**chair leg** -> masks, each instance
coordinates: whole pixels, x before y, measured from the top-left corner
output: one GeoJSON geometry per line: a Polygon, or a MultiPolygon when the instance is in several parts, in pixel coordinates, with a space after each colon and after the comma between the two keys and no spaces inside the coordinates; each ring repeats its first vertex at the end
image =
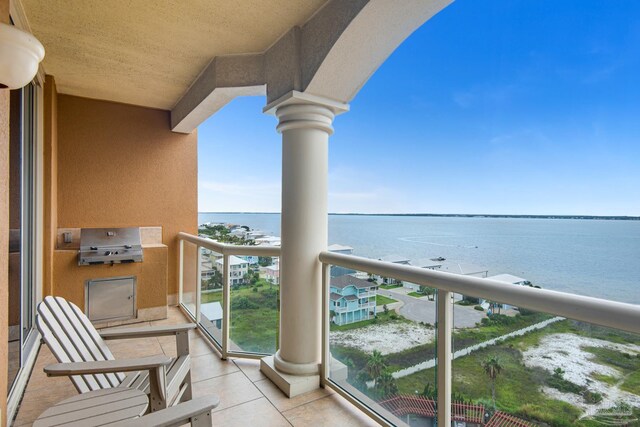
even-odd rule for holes
{"type": "Polygon", "coordinates": [[[192,427],[212,427],[211,411],[207,411],[206,413],[203,413],[191,418],[190,423],[192,427]]]}
{"type": "Polygon", "coordinates": [[[166,376],[166,371],[164,366],[152,369],[149,373],[149,397],[151,412],[155,412],[167,408],[166,376]]]}
{"type": "Polygon", "coordinates": [[[189,371],[186,376],[185,379],[185,390],[180,400],[183,402],[191,400],[193,397],[192,387],[191,372],[189,371]]]}

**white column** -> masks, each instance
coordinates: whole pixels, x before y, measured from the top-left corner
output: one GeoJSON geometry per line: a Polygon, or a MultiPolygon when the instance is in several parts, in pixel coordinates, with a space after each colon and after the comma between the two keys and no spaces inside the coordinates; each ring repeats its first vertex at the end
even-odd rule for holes
{"type": "Polygon", "coordinates": [[[279,120],[277,129],[282,135],[282,195],[280,283],[280,348],[274,358],[275,368],[281,372],[294,375],[318,375],[321,356],[321,328],[322,324],[321,293],[321,264],[318,259],[319,253],[327,248],[328,230],[327,189],[328,171],[328,140],[333,131],[332,123],[335,115],[348,110],[347,106],[334,101],[297,92],[292,92],[264,110],[274,111],[279,120]]]}

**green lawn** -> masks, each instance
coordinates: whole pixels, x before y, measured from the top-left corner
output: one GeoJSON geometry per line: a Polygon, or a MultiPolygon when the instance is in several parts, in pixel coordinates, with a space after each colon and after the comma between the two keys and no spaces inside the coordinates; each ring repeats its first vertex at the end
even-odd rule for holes
{"type": "Polygon", "coordinates": [[[415,292],[413,292],[408,293],[408,295],[414,297],[419,298],[427,296],[425,295],[427,294],[423,294],[413,291],[415,292]]]}
{"type": "MultiPolygon", "coordinates": [[[[482,367],[482,361],[491,356],[497,355],[503,368],[496,381],[496,399],[498,409],[522,416],[529,417],[535,417],[554,426],[573,426],[582,411],[568,404],[547,398],[539,389],[541,383],[548,374],[543,371],[528,368],[523,365],[521,354],[518,350],[507,345],[500,345],[472,353],[471,355],[456,359],[453,363],[453,393],[461,394],[464,398],[483,403],[488,407],[492,406],[490,382],[482,367]]],[[[399,379],[397,382],[400,393],[414,393],[417,389],[420,393],[428,383],[435,386],[435,369],[430,369],[399,379]]]]}
{"type": "Polygon", "coordinates": [[[630,374],[625,379],[623,383],[620,388],[633,394],[640,395],[640,370],[630,374]]]}
{"type": "MultiPolygon", "coordinates": [[[[541,338],[548,334],[566,332],[595,337],[616,335],[612,330],[587,328],[583,325],[569,320],[552,324],[543,330],[532,332],[524,336],[512,338],[498,345],[478,351],[453,361],[453,393],[461,394],[464,398],[492,406],[490,382],[482,367],[482,362],[493,355],[498,357],[503,368],[496,382],[496,399],[498,408],[526,419],[545,423],[551,426],[574,426],[589,427],[597,425],[592,421],[580,420],[581,410],[565,402],[553,399],[541,392],[541,387],[549,382],[551,374],[543,369],[526,367],[522,361],[522,350],[539,343],[541,338]]],[[[598,362],[614,367],[626,375],[621,388],[636,394],[640,394],[640,357],[628,355],[610,349],[593,347],[585,349],[594,354],[598,362]]],[[[399,393],[409,393],[422,392],[427,384],[435,385],[435,369],[428,369],[397,380],[399,393]]],[[[638,338],[621,332],[616,341],[632,342],[638,338]]],[[[609,382],[618,382],[612,377],[602,378],[598,373],[592,373],[593,378],[609,382]]],[[[387,360],[391,360],[399,354],[387,356],[387,360]]],[[[489,328],[485,333],[492,333],[489,328]]]]}
{"type": "Polygon", "coordinates": [[[404,285],[398,284],[388,284],[390,285],[385,284],[381,284],[380,287],[380,288],[385,289],[393,289],[402,287],[404,285]]]}
{"type": "Polygon", "coordinates": [[[330,324],[330,331],[343,331],[357,329],[365,327],[369,325],[375,324],[379,324],[393,322],[410,322],[400,315],[396,314],[394,311],[390,310],[389,313],[385,313],[382,311],[378,311],[376,318],[365,320],[358,322],[351,323],[343,325],[330,324]]]}
{"type": "MultiPolygon", "coordinates": [[[[236,290],[230,290],[231,301],[230,320],[230,339],[245,351],[272,354],[277,350],[279,317],[278,312],[278,297],[279,287],[263,284],[263,286],[257,287],[243,286],[236,290]],[[244,299],[245,304],[237,305],[239,299],[244,299]]],[[[201,298],[201,303],[214,302],[221,302],[223,297],[222,291],[202,293],[201,298]]]]}
{"type": "Polygon", "coordinates": [[[376,304],[377,306],[381,306],[387,304],[389,304],[397,302],[395,299],[387,297],[383,295],[377,294],[376,297],[376,304]]]}

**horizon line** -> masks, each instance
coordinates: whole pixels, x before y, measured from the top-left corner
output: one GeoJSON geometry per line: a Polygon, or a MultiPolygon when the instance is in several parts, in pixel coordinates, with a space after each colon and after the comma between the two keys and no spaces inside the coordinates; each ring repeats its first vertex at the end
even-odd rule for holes
{"type": "MultiPolygon", "coordinates": [[[[349,212],[345,213],[335,212],[331,212],[327,215],[341,216],[394,216],[439,217],[482,217],[505,218],[529,218],[552,219],[599,219],[636,220],[640,220],[640,216],[626,215],[600,215],[578,214],[487,214],[475,213],[471,214],[455,213],[367,213],[349,212]]],[[[198,214],[281,214],[281,212],[257,212],[235,211],[199,211],[198,214]]]]}

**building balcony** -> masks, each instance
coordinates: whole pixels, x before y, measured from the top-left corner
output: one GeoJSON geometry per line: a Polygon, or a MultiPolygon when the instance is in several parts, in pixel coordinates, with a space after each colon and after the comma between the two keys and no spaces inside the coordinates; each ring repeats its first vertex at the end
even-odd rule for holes
{"type": "MultiPolygon", "coordinates": [[[[19,91],[0,89],[0,158],[10,159],[10,172],[0,175],[0,193],[9,195],[11,216],[22,222],[19,229],[2,216],[2,242],[10,241],[10,254],[0,253],[0,260],[11,272],[0,278],[0,303],[8,307],[0,356],[0,367],[11,373],[8,381],[0,377],[0,392],[9,397],[0,412],[14,426],[30,425],[42,411],[76,392],[67,378],[44,378],[42,367],[55,361],[35,330],[35,306],[47,295],[62,296],[85,309],[87,279],[138,278],[136,317],[126,321],[154,325],[193,322],[199,327],[190,338],[195,395],[217,394],[222,402],[213,415],[214,425],[408,425],[463,421],[452,398],[460,395],[492,414],[494,407],[534,419],[566,412],[575,417],[563,425],[607,409],[609,396],[620,396],[632,407],[639,407],[640,310],[638,306],[501,283],[326,252],[329,143],[334,117],[348,111],[350,102],[380,65],[403,40],[450,2],[443,0],[396,2],[385,1],[225,2],[177,9],[173,2],[158,2],[154,9],[133,1],[125,11],[106,2],[77,2],[74,7],[45,0],[0,0],[1,22],[13,24],[40,37],[47,53],[34,82],[19,91]],[[198,238],[198,126],[238,96],[266,96],[265,112],[276,116],[283,143],[282,240],[258,246],[235,246],[198,238]],[[418,300],[342,329],[330,324],[329,285],[331,266],[438,289],[437,301],[418,300]],[[143,264],[77,266],[79,229],[103,226],[118,227],[133,225],[143,228],[143,264]],[[230,284],[245,276],[228,261],[231,256],[281,257],[283,286],[230,284]],[[450,303],[453,292],[516,306],[498,317],[450,303]],[[502,369],[482,365],[496,353],[502,369]],[[490,383],[496,386],[496,402],[491,402],[490,383]]],[[[129,357],[176,353],[166,339],[147,339],[113,343],[115,356],[129,357]]],[[[358,297],[371,299],[376,293],[369,290],[358,297]]],[[[375,301],[358,308],[375,309],[375,301]]]]}
{"type": "MultiPolygon", "coordinates": [[[[204,333],[196,331],[191,334],[190,343],[192,362],[192,377],[195,397],[213,394],[219,396],[221,402],[212,415],[212,426],[242,427],[248,425],[262,426],[321,425],[328,422],[334,425],[376,425],[371,420],[345,399],[328,389],[321,389],[292,399],[288,398],[260,372],[258,359],[235,359],[221,360],[220,355],[204,333]]],[[[45,344],[40,350],[13,425],[18,427],[31,425],[38,416],[55,403],[78,394],[70,380],[64,377],[50,378],[43,373],[44,366],[55,363],[55,359],[45,344]]],[[[162,337],[137,340],[110,340],[110,347],[117,358],[131,358],[155,355],[175,356],[175,340],[162,337]]],[[[149,322],[153,325],[170,325],[190,322],[178,307],[170,307],[167,320],[149,322]]]]}

